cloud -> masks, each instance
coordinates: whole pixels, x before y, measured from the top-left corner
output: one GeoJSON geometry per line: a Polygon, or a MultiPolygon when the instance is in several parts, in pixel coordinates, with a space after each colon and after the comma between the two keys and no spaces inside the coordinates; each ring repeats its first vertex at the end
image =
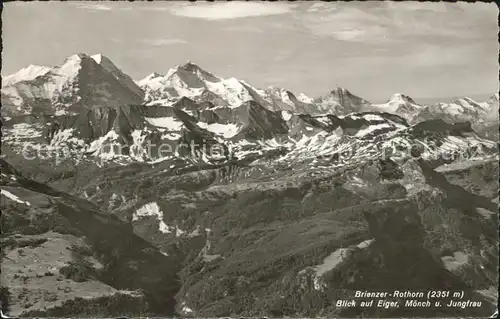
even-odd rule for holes
{"type": "Polygon", "coordinates": [[[254,25],[244,25],[238,24],[240,25],[236,25],[226,28],[226,30],[231,31],[245,32],[254,33],[264,33],[265,31],[265,29],[261,27],[254,25]]]}
{"type": "Polygon", "coordinates": [[[111,11],[112,9],[112,7],[106,5],[100,4],[91,4],[87,3],[85,4],[81,3],[83,4],[77,4],[77,8],[84,9],[90,11],[111,11]]]}
{"type": "Polygon", "coordinates": [[[388,25],[384,23],[383,18],[364,11],[355,7],[349,6],[339,6],[334,3],[317,3],[312,6],[302,15],[298,17],[301,21],[302,25],[314,35],[318,37],[333,37],[339,40],[346,41],[365,42],[363,43],[387,41],[388,25]]]}
{"type": "Polygon", "coordinates": [[[178,5],[171,8],[170,12],[175,15],[192,18],[196,18],[210,20],[222,20],[243,18],[250,17],[274,15],[284,14],[292,11],[297,5],[292,3],[283,2],[269,3],[246,2],[232,1],[234,2],[215,3],[178,5]]]}
{"type": "Polygon", "coordinates": [[[317,37],[331,37],[344,41],[369,43],[373,44],[402,43],[409,43],[413,41],[422,41],[423,37],[436,41],[458,41],[468,39],[484,39],[485,34],[496,37],[496,33],[488,32],[489,24],[496,22],[496,14],[493,9],[489,12],[485,9],[492,9],[491,5],[484,5],[478,6],[436,3],[398,2],[385,1],[369,4],[352,2],[339,4],[335,3],[315,3],[307,7],[302,14],[296,16],[307,30],[317,37]]]}
{"type": "Polygon", "coordinates": [[[153,46],[165,46],[179,44],[186,44],[188,43],[186,40],[173,38],[159,38],[155,39],[144,39],[139,42],[141,42],[146,43],[153,46]]]}

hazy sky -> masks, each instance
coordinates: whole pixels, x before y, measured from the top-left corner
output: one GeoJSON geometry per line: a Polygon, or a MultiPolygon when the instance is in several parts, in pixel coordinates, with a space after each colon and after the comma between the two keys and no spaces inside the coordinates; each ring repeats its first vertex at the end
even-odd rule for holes
{"type": "Polygon", "coordinates": [[[17,2],[4,4],[3,17],[3,48],[2,75],[10,74],[30,64],[53,66],[61,64],[67,56],[80,52],[91,54],[101,53],[109,57],[118,67],[137,80],[152,72],[165,73],[172,67],[190,60],[216,75],[242,79],[258,87],[277,86],[314,96],[325,94],[335,86],[345,87],[353,93],[375,102],[382,102],[397,92],[420,98],[490,95],[498,91],[498,45],[497,8],[494,4],[385,2],[245,2],[214,3],[200,2],[120,2],[70,2],[27,3],[17,2]]]}

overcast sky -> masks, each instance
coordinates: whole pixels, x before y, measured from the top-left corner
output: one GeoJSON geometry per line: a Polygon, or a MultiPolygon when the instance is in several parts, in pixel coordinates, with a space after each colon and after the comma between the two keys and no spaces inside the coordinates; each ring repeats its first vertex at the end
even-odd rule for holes
{"type": "Polygon", "coordinates": [[[51,66],[61,64],[67,56],[80,52],[91,54],[101,53],[109,57],[118,67],[137,80],[153,72],[165,73],[172,67],[190,60],[216,75],[242,79],[258,87],[277,86],[286,88],[296,93],[303,92],[311,96],[323,95],[336,86],[345,87],[353,93],[375,102],[383,102],[396,92],[404,93],[416,98],[438,98],[462,96],[488,96],[498,91],[498,45],[497,8],[495,4],[384,2],[245,2],[213,3],[195,2],[120,2],[71,2],[28,3],[18,2],[5,3],[3,13],[3,38],[2,75],[10,74],[30,64],[51,66]]]}

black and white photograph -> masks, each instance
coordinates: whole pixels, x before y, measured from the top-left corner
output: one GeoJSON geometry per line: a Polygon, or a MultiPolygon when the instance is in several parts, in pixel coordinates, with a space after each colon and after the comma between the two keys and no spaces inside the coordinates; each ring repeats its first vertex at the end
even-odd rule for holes
{"type": "Polygon", "coordinates": [[[2,3],[0,204],[1,212],[1,318],[491,318],[498,317],[499,239],[499,9],[496,3],[389,1],[56,1],[32,2],[15,1],[2,3]]]}

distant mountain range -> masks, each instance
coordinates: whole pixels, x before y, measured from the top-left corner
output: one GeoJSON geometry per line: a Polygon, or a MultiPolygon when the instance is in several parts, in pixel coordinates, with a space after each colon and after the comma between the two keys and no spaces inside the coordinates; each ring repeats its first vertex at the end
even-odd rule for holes
{"type": "Polygon", "coordinates": [[[68,111],[83,106],[138,104],[170,106],[184,96],[196,102],[210,102],[219,107],[236,107],[248,101],[252,100],[273,111],[282,110],[298,113],[329,113],[342,114],[370,110],[382,111],[400,115],[409,120],[425,117],[438,111],[440,116],[444,114],[455,120],[473,120],[483,121],[486,114],[493,114],[490,109],[498,106],[498,92],[485,102],[478,102],[466,97],[447,103],[437,103],[429,105],[420,105],[407,95],[396,93],[386,103],[375,104],[357,96],[343,88],[335,88],[323,97],[311,98],[302,93],[297,95],[283,88],[271,87],[264,89],[259,89],[244,81],[233,78],[223,79],[190,62],[184,65],[171,68],[166,74],[152,73],[143,79],[135,81],[118,69],[109,58],[99,54],[91,56],[80,54],[67,58],[63,65],[51,68],[43,66],[30,65],[14,74],[4,77],[2,81],[2,99],[5,107],[1,113],[5,115],[26,114],[32,111],[32,104],[46,113],[68,111]]]}

